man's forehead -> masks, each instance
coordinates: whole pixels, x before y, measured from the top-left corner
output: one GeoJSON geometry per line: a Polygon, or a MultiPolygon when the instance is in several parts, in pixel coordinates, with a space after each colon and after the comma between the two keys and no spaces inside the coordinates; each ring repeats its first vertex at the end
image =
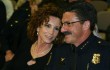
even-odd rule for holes
{"type": "Polygon", "coordinates": [[[63,23],[65,21],[71,21],[74,20],[72,21],[78,20],[78,16],[77,18],[76,13],[70,12],[65,12],[63,15],[62,19],[63,23]]]}

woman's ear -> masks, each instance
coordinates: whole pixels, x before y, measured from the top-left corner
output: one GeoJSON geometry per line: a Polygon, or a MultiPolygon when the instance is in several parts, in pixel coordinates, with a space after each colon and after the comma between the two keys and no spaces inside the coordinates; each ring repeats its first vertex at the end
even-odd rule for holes
{"type": "Polygon", "coordinates": [[[84,21],[83,25],[83,29],[86,30],[90,29],[90,21],[86,20],[88,21],[84,21]]]}
{"type": "Polygon", "coordinates": [[[39,26],[37,29],[37,32],[39,32],[39,26]]]}

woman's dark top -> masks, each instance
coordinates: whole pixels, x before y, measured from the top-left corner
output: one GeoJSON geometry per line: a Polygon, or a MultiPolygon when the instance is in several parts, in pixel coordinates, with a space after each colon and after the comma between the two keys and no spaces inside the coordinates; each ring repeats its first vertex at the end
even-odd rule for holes
{"type": "Polygon", "coordinates": [[[42,57],[34,59],[35,62],[36,60],[36,63],[32,65],[28,65],[27,62],[33,59],[32,58],[30,51],[32,43],[28,42],[26,42],[24,46],[24,48],[22,44],[22,49],[18,49],[20,50],[18,52],[10,63],[7,68],[7,70],[46,70],[47,67],[51,60],[51,58],[54,46],[53,47],[50,52],[46,55],[42,57]]]}

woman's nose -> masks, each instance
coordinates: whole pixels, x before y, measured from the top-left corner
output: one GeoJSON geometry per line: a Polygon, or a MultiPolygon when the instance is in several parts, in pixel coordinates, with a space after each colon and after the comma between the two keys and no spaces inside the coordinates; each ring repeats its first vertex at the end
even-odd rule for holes
{"type": "Polygon", "coordinates": [[[49,32],[51,34],[55,33],[54,32],[54,29],[50,29],[49,32]]]}

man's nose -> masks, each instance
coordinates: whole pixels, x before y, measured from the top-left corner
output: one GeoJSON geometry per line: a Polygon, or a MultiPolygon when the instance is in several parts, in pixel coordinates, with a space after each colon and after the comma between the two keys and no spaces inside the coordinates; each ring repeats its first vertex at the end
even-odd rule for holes
{"type": "Polygon", "coordinates": [[[68,31],[67,30],[68,27],[64,25],[62,25],[61,29],[61,33],[62,32],[68,31]]]}

